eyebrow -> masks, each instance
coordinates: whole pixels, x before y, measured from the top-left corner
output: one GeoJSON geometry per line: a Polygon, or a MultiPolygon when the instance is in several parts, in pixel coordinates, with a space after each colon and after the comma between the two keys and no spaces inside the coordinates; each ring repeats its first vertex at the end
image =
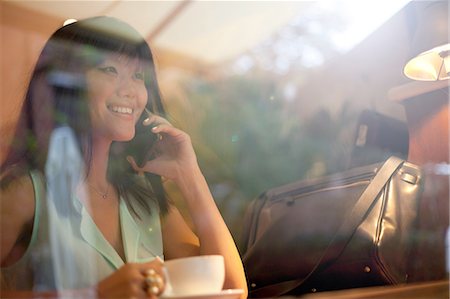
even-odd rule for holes
{"type": "Polygon", "coordinates": [[[145,71],[144,62],[140,59],[137,57],[131,57],[125,54],[121,54],[118,53],[114,54],[105,55],[103,60],[102,63],[103,63],[108,60],[111,60],[118,63],[124,63],[127,65],[136,66],[136,69],[140,71],[145,71]]]}

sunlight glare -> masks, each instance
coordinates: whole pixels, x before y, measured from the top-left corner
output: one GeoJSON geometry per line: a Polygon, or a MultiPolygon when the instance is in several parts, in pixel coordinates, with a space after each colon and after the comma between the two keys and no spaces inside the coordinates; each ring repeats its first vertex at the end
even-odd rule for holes
{"type": "MultiPolygon", "coordinates": [[[[335,33],[332,37],[337,49],[344,52],[349,50],[364,39],[378,28],[408,3],[411,0],[387,0],[371,1],[349,0],[339,1],[338,8],[348,21],[348,25],[346,29],[339,33],[335,33]]],[[[337,1],[322,1],[322,5],[331,5],[336,6],[337,1]]]]}

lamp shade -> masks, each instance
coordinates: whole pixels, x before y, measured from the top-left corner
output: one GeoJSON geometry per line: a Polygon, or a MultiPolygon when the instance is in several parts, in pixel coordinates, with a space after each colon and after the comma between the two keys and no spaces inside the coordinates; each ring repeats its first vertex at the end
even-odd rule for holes
{"type": "Polygon", "coordinates": [[[412,57],[407,63],[404,68],[404,74],[411,79],[425,81],[432,81],[450,79],[450,51],[448,13],[448,1],[419,1],[416,7],[418,14],[417,28],[415,32],[412,44],[412,57]]]}
{"type": "Polygon", "coordinates": [[[421,53],[417,56],[411,59],[406,65],[404,69],[404,74],[408,77],[415,80],[430,81],[442,80],[450,78],[450,44],[446,44],[421,53]]]}

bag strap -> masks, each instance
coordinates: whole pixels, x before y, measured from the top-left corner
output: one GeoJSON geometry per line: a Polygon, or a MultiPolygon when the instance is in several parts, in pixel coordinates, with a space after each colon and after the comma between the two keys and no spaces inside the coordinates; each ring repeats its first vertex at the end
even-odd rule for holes
{"type": "Polygon", "coordinates": [[[329,264],[336,260],[343,251],[359,225],[370,211],[370,208],[378,196],[395,172],[403,165],[404,161],[398,157],[392,156],[384,163],[375,176],[366,188],[355,204],[352,210],[342,223],[324,252],[315,265],[306,277],[287,281],[260,288],[251,292],[251,296],[260,294],[266,297],[282,295],[298,287],[308,279],[310,279],[314,272],[325,269],[329,264]]]}

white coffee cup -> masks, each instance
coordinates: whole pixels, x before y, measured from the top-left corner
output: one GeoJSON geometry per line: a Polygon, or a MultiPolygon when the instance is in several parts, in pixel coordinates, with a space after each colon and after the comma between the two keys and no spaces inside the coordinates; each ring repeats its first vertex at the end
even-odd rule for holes
{"type": "Polygon", "coordinates": [[[187,296],[211,294],[219,293],[222,289],[225,276],[224,258],[220,255],[204,255],[202,256],[197,256],[177,259],[166,261],[164,264],[164,270],[166,278],[166,284],[164,293],[161,295],[166,297],[175,296],[187,296]]]}

